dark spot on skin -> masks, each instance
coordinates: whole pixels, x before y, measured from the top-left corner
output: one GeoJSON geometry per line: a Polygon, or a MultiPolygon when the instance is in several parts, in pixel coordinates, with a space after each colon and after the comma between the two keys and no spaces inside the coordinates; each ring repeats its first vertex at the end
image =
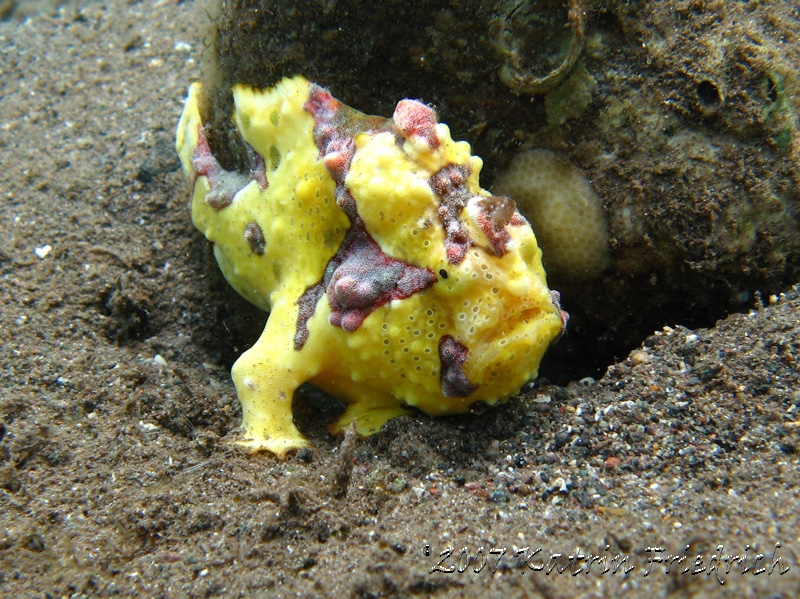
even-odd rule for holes
{"type": "Polygon", "coordinates": [[[496,256],[501,257],[507,252],[507,248],[511,239],[506,227],[510,224],[516,213],[516,204],[512,199],[504,196],[490,196],[479,199],[477,204],[480,211],[475,219],[476,223],[485,234],[493,252],[496,256]]]}
{"type": "Polygon", "coordinates": [[[193,186],[199,176],[206,176],[211,183],[218,175],[225,171],[218,162],[211,152],[205,133],[205,129],[202,125],[198,125],[198,141],[193,153],[193,163],[194,175],[193,186]]]}
{"type": "Polygon", "coordinates": [[[357,217],[355,202],[343,183],[355,152],[354,137],[358,132],[391,130],[392,122],[388,119],[366,115],[339,102],[327,90],[313,83],[309,89],[309,96],[303,108],[314,117],[314,140],[327,169],[337,184],[336,197],[337,205],[344,210],[353,223],[357,217]]]}
{"type": "Polygon", "coordinates": [[[309,332],[307,326],[308,321],[314,315],[317,303],[324,293],[325,289],[325,285],[320,282],[306,288],[305,291],[295,303],[299,308],[299,312],[294,342],[294,349],[299,352],[308,340],[309,332]]]}
{"type": "Polygon", "coordinates": [[[525,218],[521,216],[519,212],[516,212],[512,217],[509,223],[509,226],[523,226],[528,224],[528,222],[525,218]]]}
{"type": "Polygon", "coordinates": [[[436,134],[437,117],[433,108],[415,100],[406,99],[399,102],[394,111],[393,120],[400,134],[406,139],[413,137],[422,138],[431,149],[438,148],[440,143],[436,134]]]}
{"type": "Polygon", "coordinates": [[[440,386],[445,397],[467,397],[477,389],[477,385],[471,384],[462,368],[468,357],[469,351],[467,347],[457,341],[451,335],[443,335],[439,341],[439,353],[441,366],[440,377],[440,386]]]}
{"type": "Polygon", "coordinates": [[[355,331],[372,311],[395,299],[404,299],[434,284],[438,280],[431,270],[414,266],[387,256],[367,232],[358,212],[356,201],[344,183],[355,151],[354,137],[358,132],[390,130],[393,122],[385,118],[367,116],[336,101],[327,90],[312,84],[304,108],[314,119],[314,139],[326,168],[336,183],[335,198],[337,204],[349,218],[351,225],[341,245],[326,267],[321,281],[308,287],[297,303],[300,309],[294,345],[297,350],[302,349],[308,337],[307,321],[313,316],[320,295],[326,291],[331,309],[330,323],[348,332],[355,331]]]}
{"type": "Polygon", "coordinates": [[[347,214],[351,221],[355,220],[358,216],[355,198],[352,195],[348,189],[342,185],[338,185],[334,194],[337,205],[347,214]]]}
{"type": "Polygon", "coordinates": [[[434,284],[437,280],[433,272],[386,256],[364,228],[363,222],[359,218],[349,230],[337,253],[328,263],[321,282],[308,287],[296,303],[300,308],[294,344],[296,350],[301,350],[308,338],[307,322],[313,315],[320,297],[326,292],[331,309],[329,323],[348,332],[354,332],[370,313],[389,302],[398,299],[404,299],[434,284]]]}
{"type": "Polygon", "coordinates": [[[195,148],[193,158],[194,177],[193,186],[201,175],[208,178],[209,190],[205,200],[214,210],[220,210],[230,205],[238,192],[248,184],[251,179],[247,175],[234,171],[227,171],[222,168],[210,151],[203,127],[198,126],[198,142],[195,148]]]}
{"type": "Polygon", "coordinates": [[[485,212],[494,225],[496,229],[501,229],[508,225],[515,213],[517,208],[513,199],[505,196],[489,196],[481,198],[478,202],[479,207],[485,212]]]}
{"type": "Polygon", "coordinates": [[[268,182],[266,174],[266,167],[264,158],[252,148],[249,144],[245,144],[247,152],[251,162],[250,173],[252,179],[256,181],[259,187],[262,191],[268,188],[268,182]]]}
{"type": "MultiPolygon", "coordinates": [[[[373,304],[392,289],[401,275],[401,267],[396,264],[389,264],[384,268],[373,268],[360,256],[343,263],[335,272],[333,277],[328,286],[328,297],[332,304],[339,308],[344,308],[349,310],[366,308],[373,304]]],[[[362,248],[363,256],[371,257],[371,250],[362,248]]]]}
{"type": "Polygon", "coordinates": [[[472,195],[465,184],[471,172],[467,166],[451,164],[444,167],[430,177],[429,184],[433,192],[439,196],[440,202],[437,212],[445,231],[445,251],[449,262],[455,265],[459,264],[464,258],[469,247],[473,243],[461,221],[461,213],[472,195]]]}
{"type": "Polygon", "coordinates": [[[362,222],[359,218],[349,231],[339,251],[332,261],[338,262],[329,279],[325,281],[328,298],[331,308],[330,323],[349,332],[355,331],[372,311],[393,300],[406,298],[432,285],[437,279],[429,269],[419,267],[388,257],[366,231],[362,222]]]}
{"type": "Polygon", "coordinates": [[[242,189],[249,183],[249,179],[240,173],[232,171],[224,171],[212,182],[210,180],[210,189],[205,199],[208,204],[216,210],[220,210],[232,204],[235,196],[242,189]]]}
{"type": "Polygon", "coordinates": [[[550,291],[551,300],[554,306],[558,309],[561,321],[561,330],[560,334],[563,335],[566,330],[569,319],[569,314],[561,308],[561,301],[560,292],[553,290],[550,291]]]}
{"type": "Polygon", "coordinates": [[[253,253],[257,255],[263,255],[265,252],[266,241],[261,227],[255,222],[251,222],[246,227],[244,233],[245,240],[247,241],[253,253]]]}
{"type": "Polygon", "coordinates": [[[440,269],[439,272],[439,274],[442,279],[446,279],[448,278],[448,274],[446,270],[444,269],[440,269]]]}

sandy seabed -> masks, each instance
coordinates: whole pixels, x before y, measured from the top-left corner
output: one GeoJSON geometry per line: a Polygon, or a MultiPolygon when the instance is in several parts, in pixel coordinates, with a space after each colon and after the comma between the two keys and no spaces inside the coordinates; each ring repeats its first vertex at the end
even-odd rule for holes
{"type": "Polygon", "coordinates": [[[541,379],[507,404],[478,416],[397,418],[372,439],[343,442],[326,431],[340,407],[309,387],[298,392],[297,421],[315,447],[284,461],[242,453],[223,439],[239,424],[239,407],[227,369],[265,319],[236,296],[219,276],[205,241],[188,220],[187,193],[173,149],[174,129],[188,83],[199,75],[206,15],[196,3],[141,1],[85,5],[0,25],[0,280],[2,356],[0,406],[0,595],[7,597],[545,597],[796,597],[800,592],[799,456],[800,446],[800,293],[792,289],[748,313],[732,315],[707,331],[673,327],[657,332],[597,381],[588,378],[560,388],[541,379]]]}

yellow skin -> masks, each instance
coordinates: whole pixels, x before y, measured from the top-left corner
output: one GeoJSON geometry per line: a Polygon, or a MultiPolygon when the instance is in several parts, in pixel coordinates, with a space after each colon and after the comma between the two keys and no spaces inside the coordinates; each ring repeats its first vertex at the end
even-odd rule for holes
{"type": "MultiPolygon", "coordinates": [[[[335,170],[337,152],[323,156],[315,136],[315,117],[307,103],[313,95],[337,106],[327,93],[298,76],[262,92],[243,85],[234,86],[234,121],[243,139],[262,160],[263,177],[221,172],[206,147],[201,118],[200,83],[192,85],[177,131],[177,149],[192,190],[192,220],[212,243],[223,275],[240,294],[271,314],[260,340],[236,361],[232,373],[243,412],[244,445],[253,450],[267,450],[279,456],[308,444],[293,422],[291,401],[298,386],[308,381],[349,404],[333,430],[342,430],[354,420],[361,435],[376,433],[389,418],[408,413],[411,405],[431,415],[462,413],[478,400],[491,405],[506,398],[535,376],[546,347],[561,333],[564,316],[546,285],[540,251],[530,226],[515,212],[513,202],[494,202],[491,209],[480,208],[490,195],[477,184],[482,161],[471,155],[468,143],[452,141],[447,126],[426,120],[424,105],[404,100],[409,115],[423,115],[422,133],[401,119],[399,104],[394,121],[367,117],[338,104],[349,120],[334,122],[334,131],[351,140],[348,167],[335,170]],[[405,263],[425,286],[404,298],[375,302],[358,326],[332,325],[331,287],[319,287],[330,261],[333,265],[353,221],[360,218],[366,232],[388,258],[405,263]],[[444,197],[434,191],[431,177],[456,165],[466,177],[459,189],[465,205],[453,209],[469,242],[449,246],[441,207],[444,197]],[[492,215],[507,236],[493,245],[479,219],[481,213],[492,215]],[[349,190],[356,206],[345,209],[337,204],[336,187],[349,190]],[[303,299],[314,285],[323,290],[303,316],[303,299]],[[303,318],[308,329],[302,344],[297,341],[303,318]]],[[[367,269],[375,256],[370,254],[356,265],[367,269]]]]}

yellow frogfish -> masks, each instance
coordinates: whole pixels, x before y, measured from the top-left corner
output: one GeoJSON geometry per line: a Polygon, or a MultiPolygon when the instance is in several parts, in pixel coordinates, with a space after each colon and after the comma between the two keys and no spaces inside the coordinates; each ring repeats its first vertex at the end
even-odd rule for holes
{"type": "Polygon", "coordinates": [[[377,432],[386,421],[416,408],[432,416],[466,412],[477,402],[491,404],[505,400],[535,375],[547,346],[562,332],[567,316],[560,308],[558,294],[548,289],[534,232],[510,198],[492,195],[478,186],[481,159],[471,155],[469,143],[452,141],[447,125],[438,123],[434,109],[416,100],[400,100],[392,118],[370,117],[340,103],[325,89],[296,75],[265,91],[238,84],[233,89],[235,107],[233,120],[252,159],[249,172],[225,171],[213,156],[203,127],[200,83],[192,84],[177,131],[177,149],[191,192],[192,223],[214,244],[214,254],[225,278],[245,298],[271,314],[259,341],[236,360],[232,374],[243,413],[241,444],[253,450],[267,450],[279,456],[308,444],[293,422],[292,403],[296,388],[307,381],[348,404],[333,430],[340,431],[353,423],[364,437],[377,432]]]}

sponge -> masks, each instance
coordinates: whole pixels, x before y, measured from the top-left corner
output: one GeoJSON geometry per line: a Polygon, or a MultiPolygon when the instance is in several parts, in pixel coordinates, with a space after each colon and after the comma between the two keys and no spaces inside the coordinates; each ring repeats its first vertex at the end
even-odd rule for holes
{"type": "Polygon", "coordinates": [[[609,264],[608,233],[602,209],[601,201],[581,172],[576,168],[560,159],[552,152],[545,150],[532,150],[521,153],[514,158],[506,170],[497,177],[494,187],[494,194],[510,196],[516,201],[520,212],[530,221],[543,252],[543,263],[549,275],[576,280],[587,280],[597,277],[609,264]]]}

